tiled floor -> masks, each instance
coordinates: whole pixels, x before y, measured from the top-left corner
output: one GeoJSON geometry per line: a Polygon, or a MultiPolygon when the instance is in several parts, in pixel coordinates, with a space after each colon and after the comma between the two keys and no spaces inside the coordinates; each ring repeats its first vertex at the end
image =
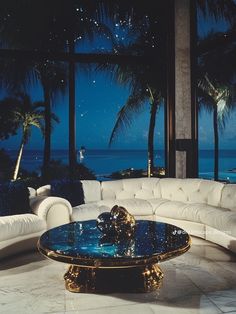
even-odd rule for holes
{"type": "Polygon", "coordinates": [[[36,252],[10,259],[0,263],[0,314],[6,314],[17,313],[21,314],[54,313],[59,314],[63,313],[110,314],[124,314],[128,313],[143,314],[165,313],[176,314],[188,314],[199,313],[203,314],[224,313],[236,314],[236,257],[215,245],[195,238],[190,251],[179,257],[162,263],[161,267],[165,275],[162,288],[156,292],[143,294],[118,294],[104,295],[71,293],[65,290],[63,276],[68,265],[45,259],[36,252]]]}

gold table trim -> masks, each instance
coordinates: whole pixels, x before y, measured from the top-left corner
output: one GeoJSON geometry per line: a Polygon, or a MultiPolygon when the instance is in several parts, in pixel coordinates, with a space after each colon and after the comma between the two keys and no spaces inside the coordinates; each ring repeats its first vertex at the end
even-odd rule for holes
{"type": "Polygon", "coordinates": [[[64,275],[66,289],[72,292],[108,293],[113,292],[149,292],[160,288],[162,284],[163,273],[158,264],[160,261],[164,261],[182,254],[189,250],[191,243],[191,239],[188,234],[188,240],[185,245],[175,250],[160,254],[155,254],[151,257],[121,258],[101,258],[97,259],[86,257],[76,256],[78,257],[67,256],[60,253],[60,251],[53,251],[43,247],[38,239],[38,250],[45,256],[50,259],[65,263],[70,264],[68,271],[64,275]]]}

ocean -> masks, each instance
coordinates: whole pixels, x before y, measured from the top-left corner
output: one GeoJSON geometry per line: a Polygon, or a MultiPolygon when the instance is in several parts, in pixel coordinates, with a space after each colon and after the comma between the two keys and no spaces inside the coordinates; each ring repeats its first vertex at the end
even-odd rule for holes
{"type": "MultiPolygon", "coordinates": [[[[147,161],[147,150],[125,150],[103,149],[85,149],[84,157],[81,162],[95,173],[98,178],[107,176],[113,172],[130,168],[139,169],[146,169],[147,161]]],[[[219,150],[219,180],[227,180],[233,183],[236,183],[236,150],[219,150]],[[231,172],[232,169],[235,169],[235,172],[231,172]]],[[[210,179],[213,177],[214,157],[214,150],[199,150],[199,177],[210,179]]],[[[40,168],[42,164],[43,156],[43,151],[35,150],[24,150],[21,165],[25,169],[31,171],[36,171],[40,174],[40,168]]],[[[60,160],[64,163],[68,163],[68,150],[52,150],[52,159],[60,160]]],[[[159,151],[155,151],[154,158],[155,166],[165,167],[164,158],[164,150],[159,151]]],[[[17,151],[13,150],[6,150],[12,159],[16,158],[17,151]]],[[[78,163],[80,160],[78,153],[78,163]]]]}

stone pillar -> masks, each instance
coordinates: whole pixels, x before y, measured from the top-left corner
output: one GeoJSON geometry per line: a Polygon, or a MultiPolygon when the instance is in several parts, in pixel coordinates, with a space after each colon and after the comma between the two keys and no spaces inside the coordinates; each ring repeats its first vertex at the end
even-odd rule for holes
{"type": "Polygon", "coordinates": [[[190,0],[175,0],[175,120],[176,152],[176,178],[184,178],[190,176],[188,173],[188,168],[190,155],[189,153],[193,147],[192,132],[192,114],[194,114],[192,109],[191,86],[191,55],[190,50],[191,46],[190,39],[191,32],[190,21],[190,0]]]}

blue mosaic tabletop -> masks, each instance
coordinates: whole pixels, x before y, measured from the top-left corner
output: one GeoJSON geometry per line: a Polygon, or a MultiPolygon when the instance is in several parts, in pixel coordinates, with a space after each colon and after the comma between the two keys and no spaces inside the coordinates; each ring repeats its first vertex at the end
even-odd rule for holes
{"type": "Polygon", "coordinates": [[[190,237],[185,231],[175,226],[169,224],[145,220],[137,220],[134,234],[132,237],[118,241],[113,241],[111,237],[106,238],[99,230],[96,224],[96,220],[87,220],[89,221],[74,222],[51,229],[45,232],[40,238],[38,245],[40,251],[45,255],[51,258],[65,262],[69,262],[62,257],[70,257],[72,264],[74,260],[79,259],[81,265],[81,260],[115,260],[120,259],[124,261],[143,259],[147,259],[154,256],[159,257],[160,261],[172,257],[172,255],[177,255],[181,254],[181,250],[186,251],[190,245],[190,237]],[[58,254],[59,258],[56,258],[58,254]]]}

